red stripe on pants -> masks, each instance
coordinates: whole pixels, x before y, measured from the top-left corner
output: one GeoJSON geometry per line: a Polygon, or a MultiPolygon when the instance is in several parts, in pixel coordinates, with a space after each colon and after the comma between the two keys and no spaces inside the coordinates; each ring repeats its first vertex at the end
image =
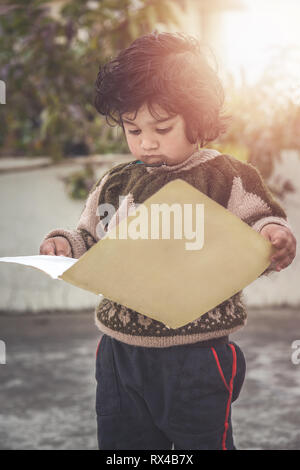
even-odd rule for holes
{"type": "Polygon", "coordinates": [[[98,352],[102,338],[103,337],[101,337],[98,343],[98,345],[96,351],[96,359],[98,355],[98,352]]]}
{"type": "Polygon", "coordinates": [[[226,409],[225,417],[224,430],[222,441],[222,450],[226,450],[226,440],[229,423],[228,424],[231,403],[233,391],[233,387],[234,379],[236,375],[237,363],[236,351],[234,345],[229,343],[229,345],[232,351],[233,359],[231,379],[228,385],[223,373],[218,357],[217,353],[213,347],[211,349],[215,358],[220,375],[225,386],[229,393],[226,409]]]}

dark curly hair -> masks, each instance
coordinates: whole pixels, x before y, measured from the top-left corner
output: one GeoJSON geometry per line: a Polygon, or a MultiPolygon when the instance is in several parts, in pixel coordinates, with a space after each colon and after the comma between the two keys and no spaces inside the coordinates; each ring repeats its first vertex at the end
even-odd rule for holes
{"type": "Polygon", "coordinates": [[[137,112],[143,104],[147,103],[152,116],[156,117],[154,106],[158,104],[171,116],[179,114],[183,117],[186,127],[186,135],[190,143],[200,142],[201,148],[208,142],[216,139],[226,128],[227,117],[221,114],[224,98],[223,88],[215,70],[210,66],[198,41],[193,37],[180,33],[159,33],[155,31],[138,38],[128,47],[120,52],[117,57],[100,67],[95,86],[95,107],[100,114],[106,116],[107,123],[112,126],[118,123],[123,129],[122,114],[129,112],[137,112]]]}

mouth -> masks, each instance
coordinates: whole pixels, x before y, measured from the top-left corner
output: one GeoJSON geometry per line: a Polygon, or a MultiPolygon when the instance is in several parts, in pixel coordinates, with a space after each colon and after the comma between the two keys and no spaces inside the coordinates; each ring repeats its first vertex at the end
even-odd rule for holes
{"type": "Polygon", "coordinates": [[[145,162],[146,165],[151,166],[162,166],[166,165],[166,157],[163,155],[144,155],[140,158],[145,162]],[[152,160],[152,163],[148,163],[149,159],[150,159],[151,162],[151,159],[154,159],[154,163],[152,160]],[[158,158],[158,162],[157,160],[158,158]]]}
{"type": "Polygon", "coordinates": [[[167,158],[163,155],[143,155],[142,158],[167,158]]]}

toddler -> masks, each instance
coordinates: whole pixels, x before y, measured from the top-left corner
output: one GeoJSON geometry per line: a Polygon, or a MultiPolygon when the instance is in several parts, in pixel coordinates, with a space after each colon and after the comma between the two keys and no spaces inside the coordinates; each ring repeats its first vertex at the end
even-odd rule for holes
{"type": "MultiPolygon", "coordinates": [[[[47,234],[40,247],[40,254],[62,255],[78,258],[126,216],[131,208],[142,203],[170,181],[181,178],[232,212],[271,242],[274,248],[269,268],[262,274],[287,267],[295,257],[296,241],[287,222],[285,213],[266,187],[257,169],[232,157],[204,147],[226,130],[226,118],[221,114],[224,99],[222,86],[215,72],[206,59],[197,40],[185,34],[155,32],[138,38],[115,58],[100,68],[96,82],[95,106],[99,113],[106,117],[108,124],[122,126],[133,160],[117,165],[105,173],[91,190],[75,230],[56,229],[47,234]],[[101,204],[111,204],[118,210],[110,219],[96,210],[101,204]]],[[[229,340],[229,335],[243,327],[246,321],[246,313],[241,291],[187,325],[174,329],[124,306],[105,298],[96,309],[96,323],[102,333],[96,356],[96,405],[99,449],[172,449],[231,449],[235,449],[231,420],[231,405],[239,395],[245,377],[245,358],[238,345],[229,340]]],[[[131,266],[127,266],[129,279],[131,266]]]]}

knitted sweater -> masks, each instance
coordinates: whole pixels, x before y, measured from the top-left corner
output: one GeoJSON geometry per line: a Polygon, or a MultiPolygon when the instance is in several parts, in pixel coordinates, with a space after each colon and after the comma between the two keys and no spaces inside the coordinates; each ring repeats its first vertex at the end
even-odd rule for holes
{"type": "MultiPolygon", "coordinates": [[[[87,199],[76,229],[72,230],[57,229],[50,232],[45,237],[63,236],[68,239],[72,249],[72,257],[77,258],[83,255],[86,251],[112,228],[128,215],[130,208],[134,208],[136,204],[142,203],[170,181],[181,178],[236,215],[258,232],[267,224],[274,223],[290,228],[286,220],[286,214],[267,189],[257,169],[230,156],[221,154],[214,150],[207,149],[196,152],[183,162],[172,166],[165,165],[155,166],[141,164],[138,160],[120,164],[106,172],[94,186],[87,199]],[[102,226],[102,216],[97,213],[98,206],[105,203],[112,204],[116,210],[109,220],[105,217],[106,226],[102,226]],[[119,206],[119,195],[123,197],[119,206]]],[[[194,321],[176,329],[168,328],[164,324],[106,298],[103,299],[96,309],[95,322],[101,331],[123,342],[133,345],[153,347],[165,347],[196,342],[228,335],[245,325],[247,315],[241,291],[194,321]]],[[[267,269],[263,275],[271,270],[267,269]]]]}

